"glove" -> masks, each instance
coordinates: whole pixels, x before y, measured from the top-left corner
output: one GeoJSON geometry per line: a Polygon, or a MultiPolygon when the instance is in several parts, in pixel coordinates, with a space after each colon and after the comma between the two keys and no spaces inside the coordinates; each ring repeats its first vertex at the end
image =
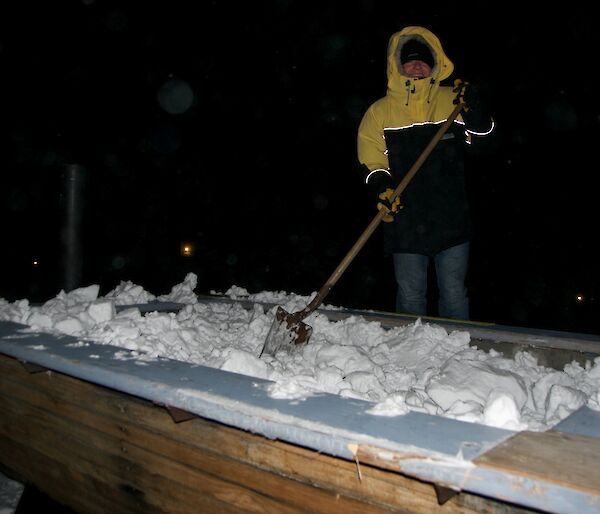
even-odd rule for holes
{"type": "Polygon", "coordinates": [[[454,83],[454,91],[458,95],[453,103],[464,102],[465,106],[462,113],[462,116],[467,125],[467,128],[473,130],[487,130],[491,124],[491,117],[488,109],[487,94],[484,87],[457,79],[454,83]]]}
{"type": "Polygon", "coordinates": [[[402,207],[400,201],[400,196],[396,197],[392,203],[390,201],[395,189],[388,188],[377,196],[379,200],[377,204],[377,209],[381,211],[381,210],[385,210],[389,213],[382,217],[382,221],[387,222],[392,222],[394,218],[393,219],[393,214],[397,213],[402,207]]]}
{"type": "Polygon", "coordinates": [[[453,102],[456,106],[459,102],[464,102],[464,92],[465,88],[468,83],[463,81],[460,79],[455,79],[454,82],[453,92],[457,94],[453,102]]]}
{"type": "Polygon", "coordinates": [[[396,197],[392,205],[389,201],[394,191],[394,187],[391,175],[387,172],[380,170],[371,177],[367,185],[370,193],[375,197],[377,209],[380,210],[384,209],[392,213],[387,215],[382,218],[383,221],[388,222],[394,221],[392,214],[396,213],[400,207],[400,197],[396,197]]]}
{"type": "Polygon", "coordinates": [[[481,110],[485,105],[483,89],[480,85],[476,85],[460,79],[455,79],[453,91],[457,94],[457,96],[454,102],[456,104],[460,101],[465,102],[465,111],[474,110],[481,110]]]}
{"type": "Polygon", "coordinates": [[[481,86],[468,83],[467,82],[463,91],[463,100],[465,104],[467,111],[474,110],[478,111],[483,109],[485,103],[483,97],[481,86]]]}

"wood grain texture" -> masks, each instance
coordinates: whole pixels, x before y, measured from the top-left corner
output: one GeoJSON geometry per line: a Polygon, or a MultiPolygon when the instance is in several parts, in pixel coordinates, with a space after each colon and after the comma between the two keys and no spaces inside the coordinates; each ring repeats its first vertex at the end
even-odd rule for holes
{"type": "Polygon", "coordinates": [[[295,513],[300,512],[367,514],[396,512],[403,513],[447,513],[451,514],[527,512],[516,507],[462,492],[440,507],[433,485],[366,464],[361,465],[361,480],[355,463],[230,427],[201,418],[175,424],[166,408],[144,400],[51,371],[31,374],[16,360],[0,355],[0,464],[57,500],[81,512],[115,513],[130,512],[159,513],[212,512],[295,513]]]}
{"type": "Polygon", "coordinates": [[[600,445],[598,439],[579,435],[550,430],[545,432],[520,432],[474,460],[475,465],[504,470],[528,478],[543,479],[549,482],[572,489],[600,495],[600,445]]]}

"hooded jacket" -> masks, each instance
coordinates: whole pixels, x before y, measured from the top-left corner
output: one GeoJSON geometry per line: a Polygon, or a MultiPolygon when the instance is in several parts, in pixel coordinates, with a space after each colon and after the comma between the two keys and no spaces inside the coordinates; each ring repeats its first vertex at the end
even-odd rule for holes
{"type": "MultiPolygon", "coordinates": [[[[395,188],[420,155],[441,125],[453,111],[456,95],[452,87],[439,85],[441,81],[451,76],[455,66],[445,54],[438,37],[424,27],[407,27],[391,36],[388,47],[387,62],[387,94],[371,105],[363,117],[358,130],[358,155],[366,185],[381,184],[376,190],[380,192],[388,187],[395,188]],[[431,77],[420,79],[413,79],[403,74],[400,59],[401,47],[412,38],[429,46],[434,60],[431,77]]],[[[493,131],[493,120],[476,112],[462,112],[449,129],[408,185],[401,197],[402,208],[391,223],[384,223],[384,248],[386,253],[415,253],[432,256],[450,247],[469,241],[472,235],[472,230],[464,176],[464,146],[493,131]]]]}

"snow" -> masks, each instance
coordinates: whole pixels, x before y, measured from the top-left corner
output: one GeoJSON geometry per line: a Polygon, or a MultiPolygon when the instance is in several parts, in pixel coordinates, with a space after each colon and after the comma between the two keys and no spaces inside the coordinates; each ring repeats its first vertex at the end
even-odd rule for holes
{"type": "Polygon", "coordinates": [[[15,512],[22,493],[25,487],[21,483],[11,479],[0,472],[0,514],[11,514],[15,512]]]}
{"type": "MultiPolygon", "coordinates": [[[[272,397],[298,400],[322,392],[372,401],[371,415],[394,416],[416,411],[513,430],[545,431],[583,405],[599,410],[600,388],[600,357],[582,366],[574,360],[561,371],[540,366],[532,355],[525,351],[510,359],[495,351],[486,352],[470,345],[470,334],[463,330],[449,332],[441,326],[419,320],[403,327],[385,329],[379,324],[355,315],[340,321],[330,321],[322,313],[314,312],[305,321],[314,328],[310,343],[293,353],[279,352],[276,356],[260,355],[266,336],[274,319],[274,307],[267,311],[257,302],[250,311],[237,302],[199,302],[195,294],[196,276],[190,272],[183,282],[174,286],[169,294],[155,296],[132,282],[123,282],[104,296],[99,296],[99,286],[93,285],[58,295],[40,306],[34,306],[26,299],[11,303],[0,298],[0,319],[18,322],[29,326],[28,331],[67,334],[77,337],[81,346],[88,341],[115,346],[114,359],[135,359],[143,364],[164,357],[271,380],[268,392],[272,397]],[[154,300],[186,304],[178,313],[152,312],[143,314],[137,306],[154,300]],[[116,306],[133,306],[119,311],[116,306]]],[[[251,294],[242,287],[232,286],[225,294],[228,298],[280,305],[289,312],[301,311],[311,298],[283,292],[263,292],[251,294]]]]}
{"type": "MultiPolygon", "coordinates": [[[[559,371],[538,365],[536,358],[524,350],[510,359],[493,350],[486,352],[470,345],[470,334],[462,329],[448,333],[444,327],[419,320],[403,327],[384,329],[379,323],[352,316],[340,321],[330,321],[322,313],[314,312],[304,321],[314,328],[310,342],[294,353],[280,352],[275,356],[260,355],[267,334],[274,319],[275,307],[266,310],[260,302],[281,306],[289,312],[301,311],[312,299],[291,293],[266,291],[254,294],[234,284],[225,294],[229,299],[257,301],[250,310],[235,302],[199,302],[195,294],[196,276],[192,272],[168,294],[156,296],[139,285],[124,281],[104,296],[99,296],[99,285],[91,285],[67,293],[63,291],[40,306],[31,305],[27,299],[10,302],[0,298],[0,319],[29,325],[24,331],[74,335],[78,340],[74,345],[93,348],[89,341],[115,347],[114,359],[132,359],[143,365],[162,357],[208,366],[273,381],[267,390],[272,397],[300,401],[314,394],[323,392],[370,401],[374,404],[368,412],[375,416],[398,416],[415,411],[513,430],[546,431],[583,405],[600,411],[600,357],[582,366],[575,360],[559,371]],[[141,312],[138,306],[155,300],[185,304],[179,312],[141,312]]],[[[0,474],[0,514],[13,512],[24,486],[0,474]]],[[[327,304],[328,310],[340,309],[327,304]]],[[[35,345],[42,352],[44,345],[35,345]]]]}

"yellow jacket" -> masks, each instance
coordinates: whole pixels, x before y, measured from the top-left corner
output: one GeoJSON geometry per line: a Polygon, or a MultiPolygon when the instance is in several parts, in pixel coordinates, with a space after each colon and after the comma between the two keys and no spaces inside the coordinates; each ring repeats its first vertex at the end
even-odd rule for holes
{"type": "MultiPolygon", "coordinates": [[[[382,178],[386,179],[390,187],[395,187],[414,163],[437,131],[454,109],[456,94],[451,86],[441,86],[439,82],[450,77],[454,70],[454,65],[446,55],[437,36],[424,27],[408,27],[391,36],[388,47],[387,62],[388,87],[386,95],[372,104],[363,117],[358,130],[358,158],[362,166],[365,183],[378,186],[382,178]],[[413,79],[402,73],[399,56],[403,44],[410,39],[416,39],[428,46],[434,59],[431,78],[413,79]]],[[[405,190],[401,199],[404,208],[395,216],[393,223],[384,223],[384,238],[386,253],[417,253],[431,255],[455,245],[468,241],[471,236],[471,223],[464,181],[464,150],[472,135],[485,135],[493,126],[492,118],[477,116],[472,112],[460,116],[452,125],[405,190]]]]}

